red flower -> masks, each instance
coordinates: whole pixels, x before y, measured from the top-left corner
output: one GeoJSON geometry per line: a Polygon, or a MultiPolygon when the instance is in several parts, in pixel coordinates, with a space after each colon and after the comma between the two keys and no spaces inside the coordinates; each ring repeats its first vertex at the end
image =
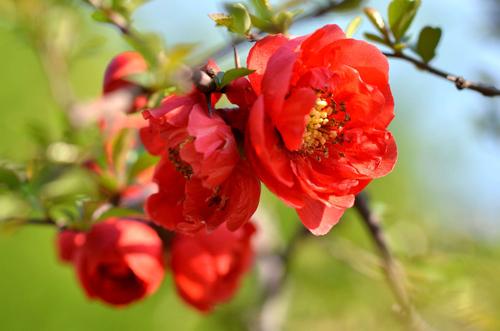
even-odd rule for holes
{"type": "Polygon", "coordinates": [[[85,235],[83,232],[79,232],[70,230],[65,230],[60,232],[59,232],[56,238],[56,245],[58,254],[60,261],[64,263],[68,263],[72,262],[75,255],[79,248],[81,247],[85,240],[85,235]]]}
{"type": "Polygon", "coordinates": [[[186,96],[171,96],[165,99],[160,107],[144,113],[150,122],[150,126],[141,130],[142,141],[150,153],[163,156],[156,168],[154,180],[158,185],[158,192],[149,197],[146,203],[146,210],[151,219],[168,229],[185,233],[195,233],[206,229],[213,230],[223,222],[232,230],[237,228],[249,220],[257,207],[260,194],[260,183],[244,160],[240,158],[236,141],[231,129],[217,113],[209,114],[205,96],[196,91],[186,96]]]}
{"type": "Polygon", "coordinates": [[[240,161],[227,179],[220,185],[213,188],[206,188],[200,179],[194,177],[188,178],[171,162],[167,156],[163,156],[156,169],[154,179],[158,185],[158,192],[148,198],[145,208],[150,218],[167,229],[187,234],[192,234],[207,230],[215,230],[223,221],[229,230],[235,230],[248,221],[255,211],[258,205],[260,194],[260,184],[246,162],[240,161]]]}
{"type": "MultiPolygon", "coordinates": [[[[60,254],[68,258],[72,255],[72,260],[77,270],[78,277],[88,297],[99,299],[112,305],[125,305],[149,295],[155,292],[161,283],[164,273],[162,241],[153,229],[145,224],[133,221],[111,218],[103,222],[96,224],[84,237],[83,241],[76,249],[73,254],[66,254],[71,250],[63,250],[60,254]]],[[[63,232],[62,237],[69,236],[63,232]]]]}
{"type": "Polygon", "coordinates": [[[281,35],[269,36],[256,43],[249,53],[248,67],[257,71],[248,77],[258,96],[250,114],[247,131],[246,152],[261,180],[284,201],[296,209],[304,225],[317,235],[327,233],[336,224],[346,208],[352,205],[354,198],[371,180],[385,175],[391,171],[396,161],[397,154],[396,145],[392,135],[386,129],[393,117],[393,100],[388,82],[388,62],[377,48],[365,42],[347,38],[337,25],[327,25],[310,35],[289,40],[281,35]]]}
{"type": "Polygon", "coordinates": [[[178,171],[189,177],[193,175],[202,180],[205,187],[214,187],[221,184],[231,173],[239,159],[239,155],[235,139],[230,128],[218,114],[209,115],[205,98],[202,94],[195,92],[187,96],[173,96],[167,97],[159,108],[145,112],[145,116],[150,120],[150,127],[141,130],[141,137],[144,144],[150,153],[157,155],[168,153],[169,157],[175,165],[178,171]]]}
{"type": "MultiPolygon", "coordinates": [[[[134,75],[145,73],[148,68],[147,63],[139,53],[131,51],[127,51],[120,54],[113,58],[111,62],[108,65],[105,73],[103,85],[103,94],[107,94],[121,89],[137,87],[138,86],[129,80],[134,75]]],[[[128,112],[132,112],[145,107],[147,103],[147,96],[143,94],[139,94],[135,99],[128,112]]]]}
{"type": "Polygon", "coordinates": [[[251,245],[251,238],[256,230],[252,223],[244,224],[246,225],[233,233],[224,228],[220,228],[210,234],[199,234],[195,236],[188,236],[178,235],[174,238],[171,249],[171,266],[176,286],[179,294],[187,303],[204,312],[208,312],[217,304],[227,301],[235,294],[244,273],[249,269],[253,256],[253,251],[251,245]]]}

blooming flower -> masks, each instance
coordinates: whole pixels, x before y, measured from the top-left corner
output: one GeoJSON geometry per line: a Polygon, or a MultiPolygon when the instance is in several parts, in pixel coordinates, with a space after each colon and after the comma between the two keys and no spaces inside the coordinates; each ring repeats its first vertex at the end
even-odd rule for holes
{"type": "MultiPolygon", "coordinates": [[[[147,64],[143,57],[139,53],[131,51],[121,53],[113,58],[111,62],[108,65],[105,74],[103,84],[103,94],[108,94],[121,89],[138,87],[137,85],[130,81],[131,77],[134,75],[145,73],[148,68],[147,64]]],[[[147,97],[143,94],[139,94],[135,99],[128,112],[133,112],[146,106],[147,102],[147,97]]]]}
{"type": "Polygon", "coordinates": [[[198,234],[194,236],[177,235],[173,241],[171,249],[171,266],[176,287],[180,295],[187,303],[204,312],[208,312],[217,304],[227,301],[234,295],[245,272],[249,269],[253,256],[253,251],[251,245],[251,238],[255,232],[255,228],[252,223],[248,223],[233,233],[225,228],[220,228],[209,234],[198,234]]]}
{"type": "Polygon", "coordinates": [[[261,180],[286,203],[294,207],[305,226],[316,235],[325,234],[336,224],[346,208],[352,206],[355,194],[359,193],[371,180],[388,174],[396,163],[397,153],[395,141],[387,128],[394,115],[394,105],[388,81],[388,62],[384,55],[375,47],[365,42],[347,38],[337,25],[327,25],[308,36],[290,39],[280,35],[269,36],[257,42],[251,50],[247,62],[249,68],[256,71],[248,77],[258,97],[249,115],[246,139],[246,153],[261,180]]]}
{"type": "Polygon", "coordinates": [[[186,233],[195,233],[205,229],[213,230],[224,221],[229,228],[234,230],[249,220],[257,207],[260,194],[260,184],[245,160],[240,157],[236,140],[231,129],[216,112],[209,113],[205,96],[197,91],[185,96],[171,96],[166,98],[159,108],[144,113],[149,120],[150,126],[141,130],[142,141],[150,153],[163,156],[156,168],[154,180],[158,185],[158,192],[149,197],[146,203],[146,210],[152,220],[168,229],[186,233]]]}
{"type": "Polygon", "coordinates": [[[158,192],[148,198],[145,209],[152,220],[170,230],[188,234],[193,234],[205,230],[213,230],[224,222],[228,229],[235,230],[248,221],[255,211],[258,205],[260,193],[260,184],[246,162],[240,161],[231,174],[222,184],[213,188],[206,188],[200,179],[187,177],[178,168],[167,156],[163,156],[156,168],[154,179],[158,186],[158,192]]]}
{"type": "MultiPolygon", "coordinates": [[[[99,299],[111,305],[125,305],[154,293],[163,279],[164,271],[162,241],[153,229],[145,224],[134,221],[114,218],[110,218],[103,222],[95,224],[87,234],[81,233],[78,244],[69,250],[70,245],[59,245],[60,255],[75,265],[80,282],[89,298],[99,299]]],[[[59,242],[64,242],[74,234],[63,231],[59,236],[59,242]]]]}

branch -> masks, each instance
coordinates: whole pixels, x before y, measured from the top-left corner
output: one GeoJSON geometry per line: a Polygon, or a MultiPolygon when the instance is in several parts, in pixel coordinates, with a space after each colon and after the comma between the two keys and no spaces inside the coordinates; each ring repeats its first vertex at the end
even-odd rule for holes
{"type": "Polygon", "coordinates": [[[366,194],[362,192],[356,196],[355,207],[359,213],[380,255],[384,273],[387,281],[397,302],[401,308],[404,316],[414,331],[428,331],[432,330],[418,313],[412,304],[405,286],[403,277],[392,255],[386,240],[382,229],[380,225],[380,221],[370,208],[366,194]]]}
{"type": "Polygon", "coordinates": [[[121,34],[131,39],[140,44],[144,42],[132,27],[129,21],[119,13],[111,9],[104,6],[101,0],[83,0],[96,10],[102,11],[106,16],[110,24],[114,26],[119,30],[121,34]]]}
{"type": "Polygon", "coordinates": [[[485,96],[490,97],[500,96],[500,89],[493,86],[486,85],[482,83],[475,82],[467,80],[463,77],[451,74],[442,70],[436,68],[430,65],[415,58],[402,53],[398,53],[394,52],[392,53],[384,52],[384,55],[388,57],[400,59],[411,63],[417,68],[428,72],[443,78],[455,84],[455,85],[458,90],[469,89],[477,92],[485,96]]]}

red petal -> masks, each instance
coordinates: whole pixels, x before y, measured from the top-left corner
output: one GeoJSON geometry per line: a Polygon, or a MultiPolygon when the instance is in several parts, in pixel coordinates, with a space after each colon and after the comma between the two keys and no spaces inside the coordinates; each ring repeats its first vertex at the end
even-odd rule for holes
{"type": "Polygon", "coordinates": [[[320,202],[313,200],[308,200],[303,208],[296,210],[302,222],[310,231],[312,233],[317,236],[327,234],[333,226],[337,224],[341,217],[344,213],[347,206],[351,206],[354,201],[354,196],[350,196],[339,200],[342,204],[338,206],[327,207],[320,202]]]}
{"type": "Polygon", "coordinates": [[[345,34],[339,26],[334,24],[329,24],[331,25],[326,25],[319,29],[309,36],[304,40],[301,46],[302,53],[301,57],[306,62],[309,57],[314,56],[321,56],[323,48],[334,42],[338,40],[345,39],[345,34]]]}
{"type": "Polygon", "coordinates": [[[180,153],[181,158],[193,167],[194,174],[203,180],[205,186],[210,187],[214,187],[221,184],[230,175],[239,159],[239,155],[233,134],[229,126],[216,114],[210,117],[200,106],[196,105],[192,109],[189,119],[188,130],[189,135],[194,138],[194,142],[186,144],[181,148],[180,153]]]}
{"type": "Polygon", "coordinates": [[[258,207],[260,196],[260,183],[253,173],[249,165],[245,162],[241,161],[238,166],[234,169],[232,176],[229,178],[227,183],[223,187],[221,193],[229,198],[227,208],[224,212],[226,221],[226,225],[229,230],[233,231],[239,228],[244,224],[248,222],[258,207]]]}
{"type": "Polygon", "coordinates": [[[182,207],[182,203],[184,199],[184,188],[186,184],[185,178],[179,173],[175,169],[169,160],[167,156],[163,156],[157,165],[155,171],[154,180],[158,185],[159,192],[152,195],[146,201],[145,209],[150,218],[156,223],[165,227],[170,230],[174,230],[177,224],[183,221],[182,207]]]}
{"type": "Polygon", "coordinates": [[[269,60],[276,50],[288,41],[286,37],[280,34],[276,35],[270,35],[256,42],[254,46],[250,49],[247,60],[247,67],[251,69],[256,71],[248,77],[252,86],[257,94],[261,94],[261,86],[262,78],[266,69],[269,60]]]}
{"type": "Polygon", "coordinates": [[[291,95],[286,100],[283,107],[283,111],[276,122],[276,126],[280,133],[285,144],[288,149],[294,151],[300,149],[304,132],[306,127],[308,117],[316,101],[316,94],[311,88],[300,88],[292,91],[291,95]]]}
{"type": "Polygon", "coordinates": [[[393,100],[389,90],[385,90],[386,95],[383,94],[380,89],[375,86],[369,85],[362,81],[358,72],[350,66],[341,65],[335,72],[332,78],[331,82],[335,101],[339,104],[340,102],[344,102],[350,118],[349,122],[346,124],[346,128],[364,126],[368,126],[373,128],[384,129],[387,127],[394,117],[393,100]]]}
{"type": "Polygon", "coordinates": [[[156,129],[150,125],[149,126],[141,128],[139,131],[141,141],[148,152],[153,155],[160,155],[166,151],[166,144],[164,140],[160,136],[156,129]]]}
{"type": "Polygon", "coordinates": [[[382,89],[386,87],[388,83],[388,77],[389,67],[387,59],[378,48],[366,42],[352,39],[343,39],[333,43],[323,51],[322,65],[329,65],[334,72],[339,66],[346,65],[352,67],[358,71],[363,81],[369,84],[375,85],[382,89]]]}
{"type": "Polygon", "coordinates": [[[289,91],[294,65],[297,58],[297,53],[290,48],[286,43],[285,45],[279,48],[269,60],[262,82],[262,91],[264,96],[265,112],[272,118],[274,122],[278,121],[281,113],[285,97],[289,91]]]}
{"type": "Polygon", "coordinates": [[[264,111],[263,98],[259,97],[251,111],[249,119],[248,135],[254,152],[259,161],[272,176],[283,185],[290,187],[294,185],[294,176],[290,166],[290,161],[285,153],[283,145],[270,122],[265,116],[264,111]]]}
{"type": "Polygon", "coordinates": [[[124,87],[134,85],[126,79],[132,75],[142,73],[147,71],[147,64],[143,58],[139,53],[131,51],[123,52],[112,59],[107,68],[104,76],[103,89],[103,93],[108,93],[124,87]]]}
{"type": "Polygon", "coordinates": [[[306,87],[311,88],[317,90],[326,90],[330,85],[333,74],[328,68],[324,67],[317,67],[310,69],[300,76],[298,81],[295,86],[298,87],[306,87]]]}

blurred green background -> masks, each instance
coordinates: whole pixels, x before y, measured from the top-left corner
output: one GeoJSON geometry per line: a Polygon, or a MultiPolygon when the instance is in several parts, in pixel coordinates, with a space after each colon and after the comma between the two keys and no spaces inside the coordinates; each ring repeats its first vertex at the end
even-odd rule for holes
{"type": "MultiPolygon", "coordinates": [[[[396,118],[392,126],[399,148],[399,163],[392,174],[371,184],[369,189],[376,211],[382,216],[392,249],[406,270],[409,290],[418,309],[429,323],[440,330],[500,330],[500,131],[499,102],[468,91],[458,92],[448,82],[417,71],[406,63],[391,62],[391,81],[396,102],[396,118]]],[[[55,232],[53,228],[27,226],[0,234],[0,330],[242,330],[256,304],[257,275],[255,270],[249,275],[234,301],[218,308],[212,314],[204,316],[184,305],[176,294],[169,274],[158,293],[143,302],[119,310],[87,300],[76,281],[73,270],[58,263],[53,246],[55,232]]],[[[309,237],[299,245],[291,267],[291,273],[283,301],[288,307],[284,330],[404,330],[394,311],[394,300],[380,272],[375,252],[356,213],[349,210],[339,225],[324,238],[309,237]]],[[[50,92],[40,59],[26,38],[26,31],[12,23],[12,11],[4,5],[0,5],[0,97],[1,103],[0,138],[0,158],[22,162],[32,159],[38,143],[33,127],[48,133],[43,137],[53,142],[61,140],[64,135],[60,111],[50,92]]],[[[416,29],[426,24],[442,26],[444,33],[435,65],[468,77],[486,80],[500,77],[500,54],[497,1],[425,0],[414,24],[416,29]]],[[[148,3],[137,12],[135,18],[138,28],[162,33],[170,46],[179,42],[198,42],[201,53],[224,43],[228,35],[214,27],[206,14],[220,11],[220,1],[179,1],[157,0],[148,3]]],[[[100,95],[102,75],[107,63],[112,56],[128,48],[112,28],[90,21],[88,8],[69,4],[73,17],[63,16],[77,25],[76,33],[69,36],[73,43],[82,45],[84,52],[72,61],[69,72],[78,100],[90,100],[100,95]]],[[[275,222],[282,237],[276,241],[286,241],[298,224],[294,214],[266,192],[258,217],[275,222]]],[[[326,23],[337,23],[344,28],[356,13],[330,15],[298,24],[291,29],[293,34],[306,34],[326,23]]],[[[11,208],[23,208],[5,199],[0,199],[0,216],[11,208]]],[[[56,9],[55,2],[24,0],[26,7],[44,5],[56,9]]],[[[366,1],[369,5],[384,10],[388,1],[366,1]]],[[[372,27],[365,21],[359,31],[368,31],[372,27]]],[[[47,21],[35,14],[31,19],[42,23],[47,21]]],[[[63,19],[55,14],[53,20],[63,19]]]]}

